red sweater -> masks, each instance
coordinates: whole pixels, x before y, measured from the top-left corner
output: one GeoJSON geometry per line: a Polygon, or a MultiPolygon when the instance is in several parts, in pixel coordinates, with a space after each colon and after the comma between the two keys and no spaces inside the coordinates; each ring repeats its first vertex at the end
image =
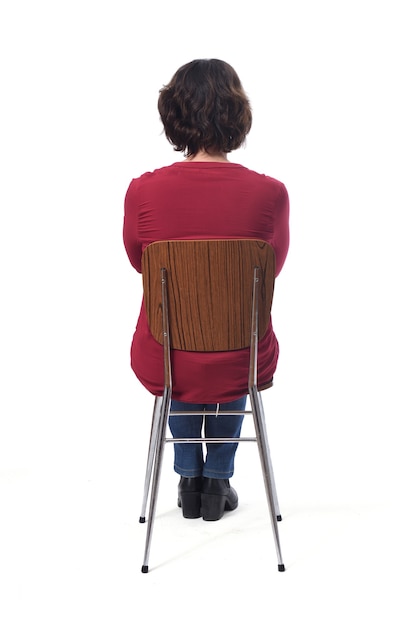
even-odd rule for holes
{"type": "MultiPolygon", "coordinates": [[[[184,161],[144,174],[131,182],[126,194],[123,235],[125,248],[131,263],[137,271],[141,272],[141,258],[144,248],[153,241],[173,239],[240,238],[253,238],[265,240],[273,246],[276,256],[276,276],[280,272],[287,254],[289,242],[289,203],[286,188],[281,182],[250,170],[241,165],[227,162],[192,162],[184,161]]],[[[202,353],[172,350],[173,398],[184,402],[207,403],[228,402],[246,394],[248,380],[249,348],[230,352],[202,353]]],[[[132,368],[140,382],[154,395],[163,395],[163,347],[150,335],[143,302],[131,348],[131,360],[132,368]]],[[[258,359],[258,386],[262,387],[271,381],[277,365],[279,347],[271,324],[259,344],[258,359]]]]}

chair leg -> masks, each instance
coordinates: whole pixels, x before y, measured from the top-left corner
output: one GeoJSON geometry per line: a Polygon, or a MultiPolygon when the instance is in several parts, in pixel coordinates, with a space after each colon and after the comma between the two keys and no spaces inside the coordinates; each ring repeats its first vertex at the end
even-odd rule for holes
{"type": "Polygon", "coordinates": [[[148,572],[149,555],[155,516],[157,500],[159,488],[162,462],[165,445],[166,433],[168,418],[171,402],[171,391],[169,387],[165,391],[162,399],[161,408],[157,425],[156,441],[150,500],[149,515],[148,520],[143,563],[141,570],[143,574],[148,572]]]}
{"type": "Polygon", "coordinates": [[[250,398],[252,409],[260,459],[270,515],[271,522],[278,561],[278,571],[285,571],[285,567],[282,558],[277,520],[280,517],[274,480],[267,436],[264,413],[260,394],[256,387],[249,389],[250,398]]]}
{"type": "Polygon", "coordinates": [[[144,486],[141,512],[139,520],[139,523],[144,523],[146,519],[146,510],[153,468],[154,468],[155,454],[158,426],[161,413],[162,397],[158,396],[155,399],[152,421],[151,431],[147,461],[144,486]]]}
{"type": "Polygon", "coordinates": [[[276,517],[277,521],[282,521],[278,499],[276,486],[274,473],[269,446],[266,429],[265,413],[264,412],[261,393],[257,389],[256,393],[256,397],[259,405],[260,414],[262,415],[262,420],[264,427],[266,446],[267,455],[267,459],[269,466],[269,472],[271,479],[272,487],[274,498],[276,517]]]}

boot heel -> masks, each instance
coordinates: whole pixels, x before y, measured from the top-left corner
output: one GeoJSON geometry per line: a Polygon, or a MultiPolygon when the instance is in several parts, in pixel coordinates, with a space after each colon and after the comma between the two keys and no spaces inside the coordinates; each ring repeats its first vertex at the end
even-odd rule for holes
{"type": "Polygon", "coordinates": [[[208,521],[216,521],[220,519],[223,515],[226,505],[227,499],[227,495],[207,494],[201,493],[201,509],[203,520],[208,521]]]}
{"type": "Polygon", "coordinates": [[[200,492],[184,492],[178,499],[178,505],[182,508],[183,518],[193,519],[201,517],[201,496],[200,492]]]}

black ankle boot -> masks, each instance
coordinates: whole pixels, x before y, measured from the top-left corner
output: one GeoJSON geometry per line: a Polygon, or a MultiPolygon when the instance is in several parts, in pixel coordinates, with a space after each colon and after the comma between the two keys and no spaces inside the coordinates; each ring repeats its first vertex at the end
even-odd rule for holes
{"type": "Polygon", "coordinates": [[[201,517],[201,499],[202,477],[195,477],[189,478],[181,476],[181,477],[178,487],[178,506],[182,508],[183,517],[185,518],[192,519],[201,517]]]}
{"type": "Polygon", "coordinates": [[[231,511],[237,508],[238,504],[238,496],[235,490],[231,487],[228,479],[222,479],[204,478],[201,495],[201,510],[204,521],[218,521],[223,515],[225,510],[231,511]]]}

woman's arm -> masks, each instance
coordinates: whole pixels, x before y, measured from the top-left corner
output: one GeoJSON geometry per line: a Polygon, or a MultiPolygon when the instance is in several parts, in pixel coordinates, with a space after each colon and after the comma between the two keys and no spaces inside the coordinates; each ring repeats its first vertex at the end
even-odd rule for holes
{"type": "Polygon", "coordinates": [[[129,259],[133,267],[139,272],[141,272],[142,245],[138,233],[138,208],[139,206],[136,181],[134,178],[130,184],[125,197],[124,208],[123,239],[124,245],[129,259]]]}

